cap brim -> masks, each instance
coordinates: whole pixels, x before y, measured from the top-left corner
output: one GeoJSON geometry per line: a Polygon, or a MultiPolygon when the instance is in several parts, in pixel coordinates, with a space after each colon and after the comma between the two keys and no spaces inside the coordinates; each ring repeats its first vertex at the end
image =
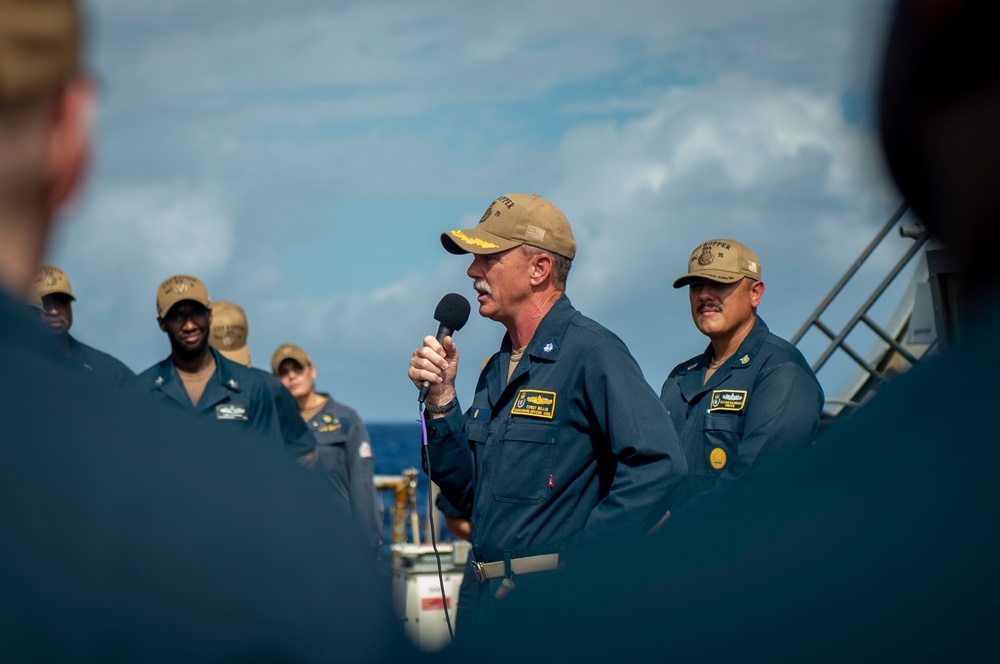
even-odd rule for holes
{"type": "Polygon", "coordinates": [[[729,284],[738,282],[746,276],[740,273],[736,273],[727,271],[717,271],[713,272],[706,272],[688,273],[674,280],[673,284],[673,288],[680,288],[687,285],[696,279],[704,279],[713,281],[718,283],[729,284]]]}
{"type": "Polygon", "coordinates": [[[76,301],[75,296],[71,293],[65,291],[59,290],[50,290],[43,292],[39,292],[39,298],[43,297],[56,294],[62,294],[68,296],[72,301],[76,301]]]}
{"type": "Polygon", "coordinates": [[[291,354],[280,357],[277,361],[273,357],[271,364],[272,372],[275,376],[279,375],[280,365],[287,360],[292,360],[304,368],[311,366],[311,360],[306,356],[301,356],[298,354],[291,354]]]}
{"type": "Polygon", "coordinates": [[[244,346],[235,350],[215,348],[221,355],[227,359],[241,365],[249,367],[251,364],[251,360],[248,346],[244,346]]]}
{"type": "Polygon", "coordinates": [[[185,296],[166,304],[165,308],[158,308],[158,313],[160,318],[164,318],[175,305],[182,303],[180,302],[189,301],[194,302],[203,306],[211,312],[211,301],[198,297],[191,297],[185,296]]]}
{"type": "Polygon", "coordinates": [[[453,230],[441,234],[441,243],[447,252],[458,255],[470,253],[481,255],[487,255],[502,252],[524,244],[523,242],[509,240],[480,229],[475,228],[463,230],[453,230]]]}

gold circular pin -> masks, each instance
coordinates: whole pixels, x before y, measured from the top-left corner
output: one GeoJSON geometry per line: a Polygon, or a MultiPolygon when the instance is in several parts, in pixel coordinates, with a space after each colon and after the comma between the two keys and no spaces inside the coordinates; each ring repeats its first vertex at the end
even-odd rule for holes
{"type": "Polygon", "coordinates": [[[726,465],[727,457],[725,450],[717,447],[711,451],[709,460],[713,468],[717,469],[721,469],[726,465]]]}

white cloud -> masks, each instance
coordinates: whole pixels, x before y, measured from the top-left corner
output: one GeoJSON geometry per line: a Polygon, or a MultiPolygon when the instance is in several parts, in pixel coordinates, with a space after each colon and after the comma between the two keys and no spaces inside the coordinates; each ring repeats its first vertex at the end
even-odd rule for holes
{"type": "Polygon", "coordinates": [[[600,241],[635,246],[637,237],[645,239],[644,245],[659,249],[667,232],[673,237],[699,226],[734,226],[766,223],[774,234],[803,227],[801,217],[781,210],[809,195],[818,214],[832,206],[846,203],[863,212],[883,207],[888,192],[873,175],[878,169],[870,148],[875,137],[844,121],[835,96],[811,93],[797,87],[741,78],[726,78],[702,87],[676,88],[663,94],[657,107],[646,116],[619,125],[582,123],[568,133],[560,148],[561,180],[553,194],[571,208],[583,233],[600,241]],[[629,227],[629,233],[617,233],[618,224],[629,227]]]}
{"type": "Polygon", "coordinates": [[[220,194],[209,189],[181,184],[159,184],[103,191],[78,223],[76,248],[84,259],[106,264],[110,262],[124,268],[141,267],[148,271],[163,274],[163,278],[179,273],[193,273],[207,280],[224,272],[232,259],[236,235],[234,222],[220,194]]]}

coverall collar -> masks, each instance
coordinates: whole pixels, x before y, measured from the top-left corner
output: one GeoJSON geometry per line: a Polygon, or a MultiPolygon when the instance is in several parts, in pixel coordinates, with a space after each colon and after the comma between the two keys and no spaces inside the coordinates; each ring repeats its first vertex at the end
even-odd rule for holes
{"type": "Polygon", "coordinates": [[[709,343],[704,353],[683,370],[679,383],[680,390],[685,400],[689,401],[703,393],[716,388],[730,377],[732,372],[751,367],[769,333],[769,329],[761,317],[758,315],[753,326],[736,351],[727,362],[718,368],[708,381],[703,383],[703,378],[714,353],[711,343],[709,343]]]}
{"type": "Polygon", "coordinates": [[[496,404],[508,385],[513,384],[529,372],[531,363],[536,361],[555,362],[558,358],[570,319],[577,313],[564,292],[541,320],[524,353],[509,381],[504,382],[512,348],[509,334],[505,334],[501,344],[498,361],[494,362],[489,375],[489,393],[491,402],[496,404]]]}
{"type": "Polygon", "coordinates": [[[209,379],[197,405],[193,406],[173,363],[169,356],[158,364],[157,377],[154,381],[154,390],[159,390],[181,404],[198,412],[212,408],[232,395],[240,393],[242,389],[242,383],[236,380],[228,366],[229,362],[212,346],[208,348],[215,358],[216,370],[209,379]]]}

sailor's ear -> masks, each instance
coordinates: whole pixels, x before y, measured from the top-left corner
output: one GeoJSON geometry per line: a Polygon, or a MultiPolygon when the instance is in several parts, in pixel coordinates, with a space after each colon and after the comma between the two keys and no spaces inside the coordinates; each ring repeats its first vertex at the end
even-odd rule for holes
{"type": "Polygon", "coordinates": [[[65,205],[77,190],[85,174],[89,157],[93,116],[96,99],[96,91],[92,83],[84,79],[74,79],[65,83],[56,93],[46,147],[46,203],[50,214],[54,214],[65,205]]]}

